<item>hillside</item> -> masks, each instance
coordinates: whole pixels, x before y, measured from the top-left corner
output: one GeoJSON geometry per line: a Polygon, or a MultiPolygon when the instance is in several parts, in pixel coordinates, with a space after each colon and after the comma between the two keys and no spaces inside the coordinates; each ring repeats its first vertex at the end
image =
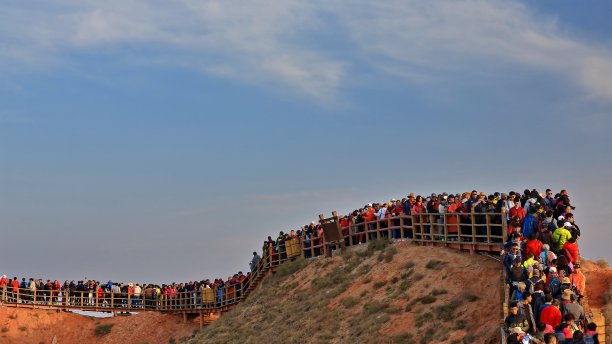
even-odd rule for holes
{"type": "Polygon", "coordinates": [[[500,264],[489,258],[440,248],[417,246],[405,242],[390,246],[380,242],[368,247],[354,248],[343,256],[306,262],[300,260],[284,264],[273,277],[268,278],[247,300],[198,333],[189,343],[372,343],[384,342],[401,343],[498,343],[500,314],[500,264]]]}

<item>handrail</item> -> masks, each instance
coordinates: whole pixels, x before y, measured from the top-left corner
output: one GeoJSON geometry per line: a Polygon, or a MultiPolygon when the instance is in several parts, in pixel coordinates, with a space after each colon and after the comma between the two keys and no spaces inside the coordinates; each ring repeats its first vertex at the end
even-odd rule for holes
{"type": "MultiPolygon", "coordinates": [[[[478,213],[473,210],[469,213],[423,213],[407,215],[403,214],[393,216],[389,216],[384,219],[349,224],[343,228],[345,247],[354,246],[384,237],[394,239],[407,240],[416,242],[441,244],[474,250],[499,252],[503,243],[507,241],[508,231],[506,216],[506,211],[503,207],[501,212],[492,212],[478,213]]],[[[309,258],[324,255],[328,249],[335,249],[334,245],[330,248],[323,237],[312,236],[308,238],[304,234],[301,238],[303,242],[303,258],[309,258]]]]}
{"type": "MultiPolygon", "coordinates": [[[[32,291],[28,288],[18,288],[15,293],[11,286],[3,286],[0,302],[10,306],[36,308],[41,307],[126,312],[139,311],[186,312],[213,312],[228,309],[247,297],[268,272],[272,272],[284,262],[295,259],[299,256],[307,259],[323,255],[327,250],[336,248],[334,244],[327,243],[324,237],[302,238],[293,238],[299,241],[299,252],[288,254],[285,241],[280,243],[278,253],[270,246],[263,252],[259,261],[248,277],[238,283],[225,283],[221,288],[202,288],[198,290],[179,292],[152,296],[145,287],[139,296],[123,292],[119,293],[94,291],[36,290],[32,291]]],[[[419,243],[443,244],[453,248],[498,252],[502,243],[507,239],[507,227],[505,209],[500,213],[451,213],[426,213],[407,215],[389,216],[385,219],[349,224],[344,237],[346,246],[356,246],[362,242],[383,238],[407,240],[419,243]]]]}

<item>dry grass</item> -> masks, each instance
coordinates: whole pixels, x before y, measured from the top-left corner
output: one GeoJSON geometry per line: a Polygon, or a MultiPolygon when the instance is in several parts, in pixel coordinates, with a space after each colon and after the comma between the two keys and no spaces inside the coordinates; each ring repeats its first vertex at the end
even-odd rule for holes
{"type": "Polygon", "coordinates": [[[339,257],[323,260],[304,261],[281,266],[272,278],[268,277],[247,299],[190,339],[189,344],[210,343],[342,343],[435,343],[443,341],[455,330],[462,331],[471,326],[464,320],[455,320],[461,303],[478,300],[478,296],[466,292],[462,294],[457,288],[444,289],[442,285],[432,283],[430,276],[455,261],[447,258],[443,260],[431,259],[426,266],[427,259],[416,260],[419,266],[411,261],[405,263],[408,253],[400,252],[385,240],[369,241],[368,247],[351,250],[339,257]],[[390,324],[407,316],[405,312],[410,312],[414,322],[396,332],[387,330],[390,324]],[[428,289],[426,284],[430,284],[436,288],[428,289]],[[418,272],[427,271],[427,276],[418,272]]]}

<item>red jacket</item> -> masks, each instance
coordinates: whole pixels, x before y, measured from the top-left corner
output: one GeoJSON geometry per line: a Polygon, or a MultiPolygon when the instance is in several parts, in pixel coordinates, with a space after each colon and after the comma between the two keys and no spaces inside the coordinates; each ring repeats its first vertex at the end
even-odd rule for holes
{"type": "Polygon", "coordinates": [[[575,243],[566,242],[562,247],[563,251],[565,251],[567,258],[574,264],[577,260],[579,256],[578,247],[577,243],[573,242],[575,243]]]}
{"type": "Polygon", "coordinates": [[[20,283],[18,282],[20,281],[14,280],[12,281],[11,282],[13,292],[18,292],[20,283]]]}
{"type": "Polygon", "coordinates": [[[540,322],[547,324],[553,327],[553,328],[557,328],[561,323],[562,317],[560,310],[556,307],[551,305],[546,307],[542,310],[540,317],[540,322]]]}
{"type": "Polygon", "coordinates": [[[9,282],[10,281],[6,278],[0,278],[0,288],[4,287],[3,286],[8,284],[9,282]]]}
{"type": "Polygon", "coordinates": [[[526,217],[525,210],[521,207],[518,208],[514,207],[509,210],[509,218],[518,217],[519,221],[521,221],[526,217]]]}
{"type": "Polygon", "coordinates": [[[543,243],[536,239],[534,240],[528,240],[526,244],[525,250],[525,254],[529,253],[527,252],[531,252],[534,254],[534,258],[537,260],[543,248],[543,243]]]}

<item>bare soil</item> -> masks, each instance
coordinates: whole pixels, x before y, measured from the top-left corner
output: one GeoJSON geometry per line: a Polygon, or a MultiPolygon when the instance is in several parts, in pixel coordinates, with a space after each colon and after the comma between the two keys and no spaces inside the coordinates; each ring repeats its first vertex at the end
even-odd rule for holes
{"type": "Polygon", "coordinates": [[[58,312],[54,310],[41,310],[6,308],[0,308],[0,342],[4,344],[65,344],[80,343],[113,344],[119,343],[134,344],[150,343],[148,344],[167,343],[172,337],[178,343],[181,338],[190,337],[198,327],[197,323],[190,321],[185,324],[180,316],[162,314],[153,312],[146,312],[128,316],[119,316],[112,318],[96,318],[65,312],[58,312]],[[112,325],[110,333],[99,337],[95,333],[95,328],[99,325],[112,325]]]}

